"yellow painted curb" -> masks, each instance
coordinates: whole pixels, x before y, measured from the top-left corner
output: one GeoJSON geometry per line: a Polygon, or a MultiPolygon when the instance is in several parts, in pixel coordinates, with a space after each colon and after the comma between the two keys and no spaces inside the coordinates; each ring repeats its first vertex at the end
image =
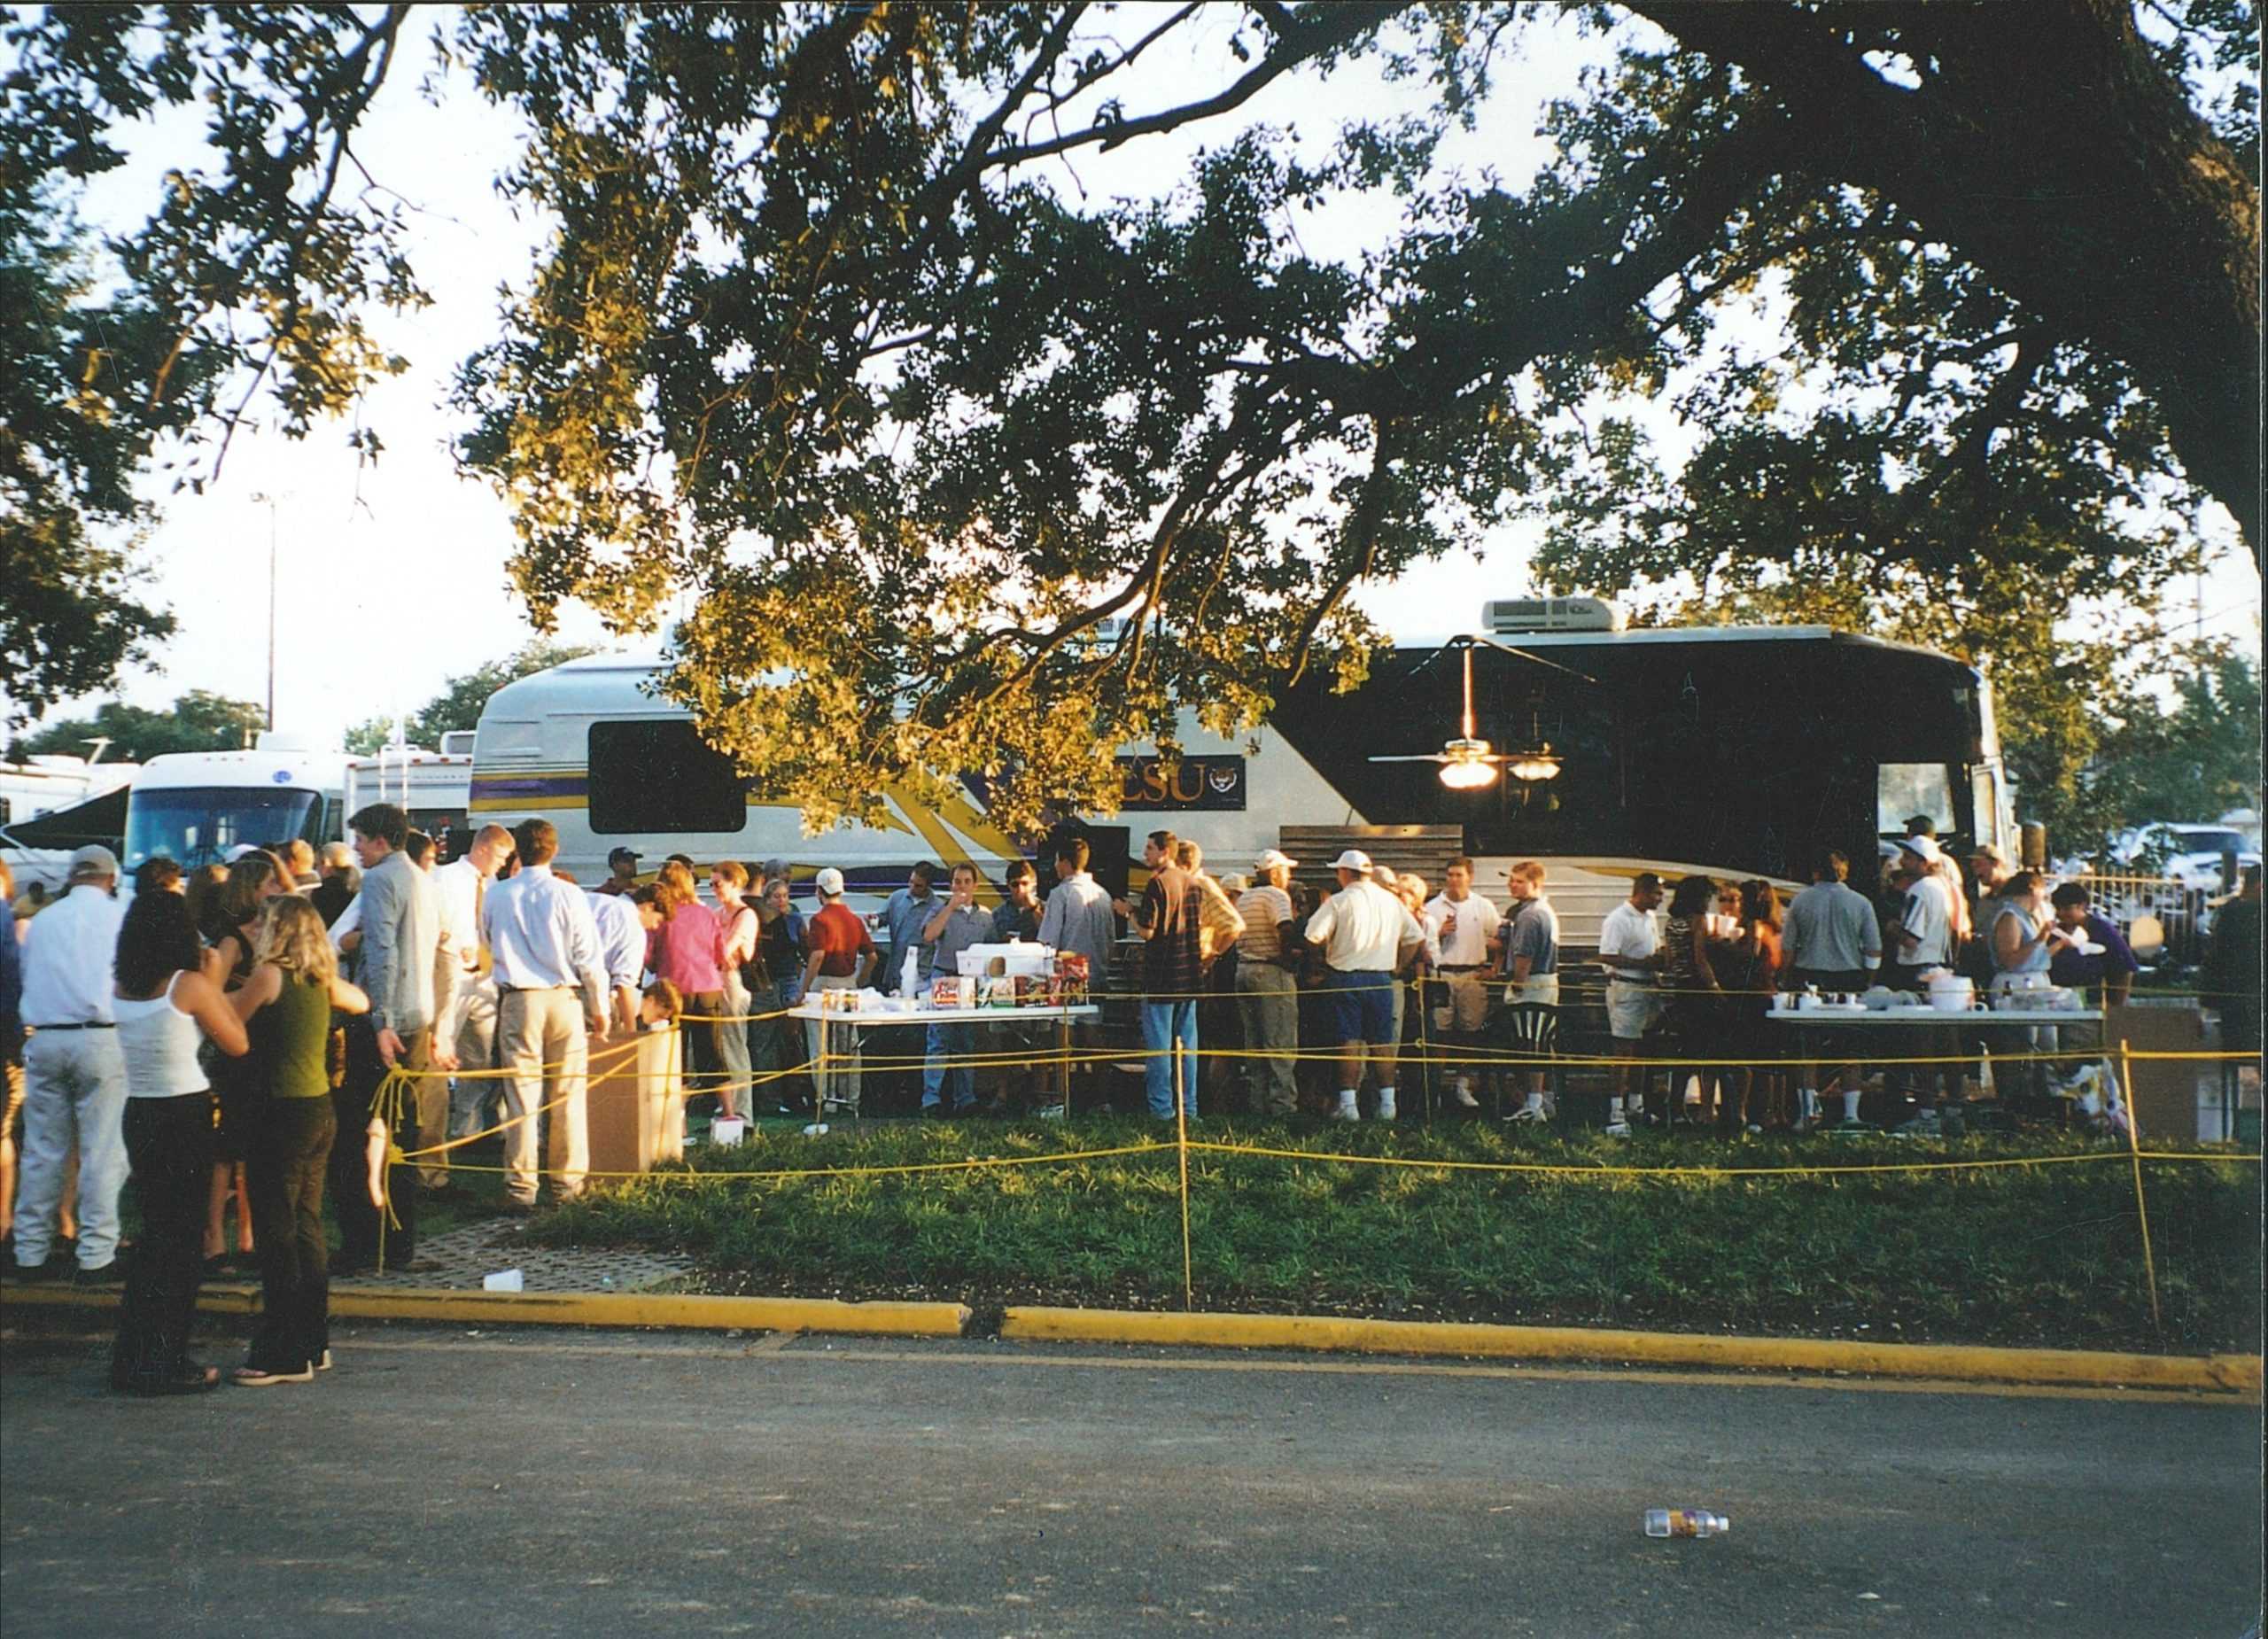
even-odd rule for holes
{"type": "MultiPolygon", "coordinates": [[[[959,1338],[971,1312],[959,1304],[895,1301],[858,1303],[823,1300],[625,1293],[517,1293],[433,1289],[358,1289],[340,1286],[330,1291],[330,1311],[334,1317],[410,1321],[822,1332],[881,1336],[959,1338]]],[[[118,1291],[54,1286],[11,1286],[0,1291],[0,1302],[44,1308],[113,1309],[118,1291]]],[[[205,1312],[243,1315],[260,1312],[260,1291],[256,1286],[207,1286],[200,1291],[198,1307],[205,1312]]]]}
{"type": "MultiPolygon", "coordinates": [[[[122,1296],[120,1288],[77,1288],[59,1283],[52,1285],[12,1285],[0,1288],[0,1306],[62,1309],[113,1309],[122,1296]]],[[[249,1315],[260,1312],[260,1293],[258,1286],[206,1283],[200,1287],[197,1306],[204,1313],[249,1315]]]]}
{"type": "MultiPolygon", "coordinates": [[[[1205,1348],[1244,1348],[1504,1359],[1565,1360],[1938,1379],[2194,1391],[2261,1398],[2264,1364],[2260,1355],[2162,1356],[2114,1352],[1884,1343],[1266,1315],[1015,1307],[1005,1310],[1003,1339],[1205,1348]]],[[[338,1288],[331,1292],[331,1313],[341,1317],[385,1320],[811,1332],[951,1339],[963,1335],[971,1311],[963,1305],[649,1293],[563,1293],[338,1288]]],[[[117,1290],[11,1284],[0,1289],[0,1304],[49,1309],[115,1307],[117,1290]]],[[[260,1289],[249,1285],[206,1285],[198,1308],[208,1313],[245,1315],[260,1312],[260,1289]]]]}
{"type": "Polygon", "coordinates": [[[334,1317],[408,1320],[488,1321],[495,1323],[845,1333],[905,1337],[960,1337],[971,1313],[964,1305],[936,1302],[850,1302],[825,1300],[652,1293],[524,1293],[333,1288],[330,1309],[334,1317]]]}
{"type": "Polygon", "coordinates": [[[1507,1358],[1565,1359],[1973,1380],[2205,1390],[2259,1395],[2264,1367],[2260,1355],[2158,1356],[2122,1353],[1842,1341],[1547,1327],[1343,1319],[1331,1317],[1015,1307],[1008,1308],[1000,1335],[1011,1340],[1321,1350],[1507,1358]]]}

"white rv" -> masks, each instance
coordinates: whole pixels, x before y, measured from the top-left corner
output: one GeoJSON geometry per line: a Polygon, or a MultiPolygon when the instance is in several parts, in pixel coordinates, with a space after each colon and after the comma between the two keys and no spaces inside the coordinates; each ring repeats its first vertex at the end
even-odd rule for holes
{"type": "Polygon", "coordinates": [[[20,892],[36,882],[51,891],[62,886],[71,851],[89,842],[114,843],[122,828],[123,798],[117,795],[140,772],[137,765],[125,762],[107,763],[71,756],[35,754],[22,763],[0,764],[0,859],[5,860],[20,892]]]}
{"type": "Polygon", "coordinates": [[[346,765],[339,835],[345,839],[344,821],[371,803],[389,802],[405,810],[410,827],[434,837],[444,858],[453,858],[470,844],[467,821],[474,731],[444,733],[439,752],[405,744],[391,745],[372,755],[350,758],[346,765]]]}
{"type": "Polygon", "coordinates": [[[132,788],[128,805],[122,863],[128,872],[152,857],[171,857],[186,870],[224,860],[231,848],[304,839],[317,846],[338,835],[343,816],[344,753],[335,749],[317,749],[286,734],[270,731],[260,734],[254,748],[243,750],[168,754],[151,759],[132,788]]]}
{"type": "MultiPolygon", "coordinates": [[[[670,852],[688,854],[703,870],[718,859],[788,859],[799,884],[827,865],[843,870],[853,908],[869,911],[904,882],[913,862],[972,860],[994,885],[1006,864],[1029,852],[989,821],[976,786],[935,809],[891,796],[887,827],[846,826],[813,838],[804,836],[799,811],[750,791],[731,763],[699,740],[689,713],[650,691],[658,662],[647,656],[601,656],[578,659],[509,684],[490,699],[480,720],[474,754],[470,818],[474,824],[542,817],[560,833],[559,863],[588,886],[604,879],[614,847],[634,848],[649,874],[670,852]]],[[[1259,850],[1277,844],[1278,812],[1320,814],[1326,825],[1360,820],[1304,761],[1263,728],[1254,750],[1192,733],[1185,758],[1169,779],[1151,756],[1125,757],[1127,804],[1119,817],[1086,827],[1107,880],[1143,830],[1166,827],[1198,838],[1218,870],[1244,869],[1259,850]]]]}

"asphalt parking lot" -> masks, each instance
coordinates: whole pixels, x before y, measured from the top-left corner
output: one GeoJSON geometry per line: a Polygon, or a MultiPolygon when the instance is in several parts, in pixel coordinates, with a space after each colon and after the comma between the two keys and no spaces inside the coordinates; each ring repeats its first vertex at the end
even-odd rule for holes
{"type": "Polygon", "coordinates": [[[338,1332],[338,1368],[313,1385],[143,1402],[103,1392],[102,1346],[78,1331],[8,1334],[0,1383],[0,1608],[14,1633],[594,1635],[661,1623],[681,1633],[1119,1634],[1137,1629],[1366,1634],[2241,1635],[2261,1606],[2260,1408],[2040,1390],[1995,1392],[1354,1359],[1028,1346],[360,1326],[338,1332]],[[1658,1542],[1641,1534],[1641,1511],[1662,1503],[1717,1508],[1734,1522],[1721,1540],[1658,1542]]]}

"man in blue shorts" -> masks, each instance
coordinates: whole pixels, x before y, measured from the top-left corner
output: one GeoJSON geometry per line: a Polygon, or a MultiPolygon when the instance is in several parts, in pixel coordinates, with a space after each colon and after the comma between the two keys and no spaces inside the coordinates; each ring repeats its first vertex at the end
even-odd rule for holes
{"type": "Polygon", "coordinates": [[[1425,940],[1424,931],[1403,901],[1371,881],[1372,864],[1364,853],[1348,849],[1333,864],[1340,890],[1327,899],[1307,922],[1306,938],[1324,947],[1332,1034],[1341,1049],[1342,1081],[1334,1119],[1358,1120],[1357,1097],[1366,1056],[1376,1071],[1378,1084],[1377,1120],[1390,1122],[1396,1118],[1394,1079],[1398,1045],[1394,1006],[1395,973],[1425,940]]]}

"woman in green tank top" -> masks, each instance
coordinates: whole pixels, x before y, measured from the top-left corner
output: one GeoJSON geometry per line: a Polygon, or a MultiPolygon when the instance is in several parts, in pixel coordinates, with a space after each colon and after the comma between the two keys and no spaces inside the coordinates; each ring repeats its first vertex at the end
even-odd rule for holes
{"type": "Polygon", "coordinates": [[[307,1381],[329,1364],[327,1254],[321,1214],[323,1179],[337,1125],[330,1094],[329,1052],[333,1012],[363,1014],[369,1005],[362,990],[339,978],[322,920],[307,897],[290,894],[267,902],[254,935],[254,967],[244,987],[254,1097],[248,1101],[245,1152],[254,1232],[263,1285],[263,1316],[245,1363],[231,1379],[244,1387],[307,1381]]]}

